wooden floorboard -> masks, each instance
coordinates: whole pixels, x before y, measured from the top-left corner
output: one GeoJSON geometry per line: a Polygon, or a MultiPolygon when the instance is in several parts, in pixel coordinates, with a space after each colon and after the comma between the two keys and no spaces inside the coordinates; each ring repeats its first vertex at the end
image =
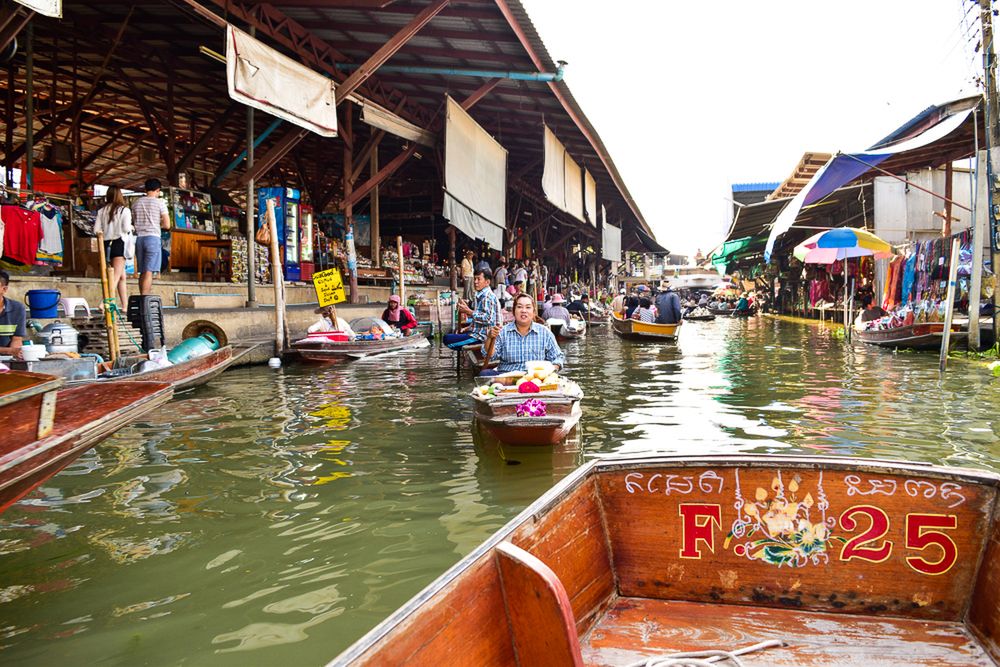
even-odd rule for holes
{"type": "Polygon", "coordinates": [[[595,666],[625,665],[642,659],[674,652],[713,649],[731,650],[772,639],[783,640],[787,645],[740,657],[748,667],[799,667],[804,665],[873,667],[908,666],[990,666],[995,665],[962,623],[798,611],[757,607],[657,600],[640,598],[620,598],[580,642],[585,664],[595,666]]]}

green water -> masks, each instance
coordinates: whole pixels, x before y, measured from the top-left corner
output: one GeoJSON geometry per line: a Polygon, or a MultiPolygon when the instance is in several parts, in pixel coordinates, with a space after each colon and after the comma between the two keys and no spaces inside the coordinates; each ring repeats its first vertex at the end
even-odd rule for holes
{"type": "Polygon", "coordinates": [[[942,381],[933,354],[899,354],[848,345],[821,328],[760,319],[686,324],[677,345],[623,343],[602,329],[566,346],[571,374],[585,389],[584,419],[575,436],[557,449],[504,449],[471,432],[470,378],[458,379],[450,352],[436,349],[333,366],[238,369],[208,386],[182,396],[114,436],[0,517],[0,663],[23,665],[81,664],[108,665],[320,665],[336,655],[580,463],[611,452],[775,452],[913,459],[967,466],[994,467],[998,446],[998,384],[979,368],[955,363],[942,381]]]}

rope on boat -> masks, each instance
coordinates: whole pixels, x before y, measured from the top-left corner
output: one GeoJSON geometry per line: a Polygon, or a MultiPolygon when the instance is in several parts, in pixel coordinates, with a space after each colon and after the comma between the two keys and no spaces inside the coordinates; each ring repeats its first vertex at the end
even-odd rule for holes
{"type": "Polygon", "coordinates": [[[725,661],[737,667],[746,667],[744,662],[740,660],[739,656],[766,649],[784,646],[784,642],[777,640],[768,640],[757,644],[730,651],[720,649],[677,653],[645,659],[629,664],[628,667],[712,667],[721,661],[725,661]]]}
{"type": "MultiPolygon", "coordinates": [[[[113,296],[104,299],[104,307],[110,311],[113,326],[116,325],[116,320],[125,321],[117,304],[117,298],[113,296]]],[[[124,330],[131,343],[141,352],[145,352],[141,344],[135,340],[128,328],[125,328],[124,330]]]]}

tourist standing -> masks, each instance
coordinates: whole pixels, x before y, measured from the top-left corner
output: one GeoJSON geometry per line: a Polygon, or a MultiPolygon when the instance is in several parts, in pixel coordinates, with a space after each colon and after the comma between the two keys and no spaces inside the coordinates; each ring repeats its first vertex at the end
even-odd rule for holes
{"type": "Polygon", "coordinates": [[[507,285],[507,277],[508,273],[506,265],[506,261],[505,257],[501,256],[498,261],[498,267],[494,275],[495,281],[495,292],[499,300],[503,301],[507,285]]]}
{"type": "Polygon", "coordinates": [[[97,212],[94,231],[103,234],[106,260],[113,270],[112,289],[117,291],[121,308],[127,308],[127,291],[125,265],[127,252],[125,236],[134,233],[131,211],[128,207],[120,188],[116,186],[109,186],[105,198],[105,205],[97,212]]]}
{"type": "Polygon", "coordinates": [[[155,178],[145,181],[145,195],[134,202],[132,208],[132,219],[136,234],[136,269],[139,274],[140,295],[146,295],[151,293],[153,274],[161,272],[162,250],[161,230],[169,230],[170,223],[166,202],[160,198],[161,182],[155,178]]]}
{"type": "Polygon", "coordinates": [[[474,301],[476,292],[473,284],[474,280],[474,266],[473,262],[474,252],[470,250],[466,252],[461,264],[461,274],[463,281],[463,298],[468,302],[474,301]]]}

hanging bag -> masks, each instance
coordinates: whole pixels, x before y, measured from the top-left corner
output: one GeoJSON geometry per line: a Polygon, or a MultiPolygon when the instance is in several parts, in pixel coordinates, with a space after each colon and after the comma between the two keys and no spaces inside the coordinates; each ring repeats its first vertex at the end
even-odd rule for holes
{"type": "Polygon", "coordinates": [[[256,232],[255,237],[256,242],[262,246],[269,247],[271,243],[270,225],[266,223],[260,226],[256,232]]]}

